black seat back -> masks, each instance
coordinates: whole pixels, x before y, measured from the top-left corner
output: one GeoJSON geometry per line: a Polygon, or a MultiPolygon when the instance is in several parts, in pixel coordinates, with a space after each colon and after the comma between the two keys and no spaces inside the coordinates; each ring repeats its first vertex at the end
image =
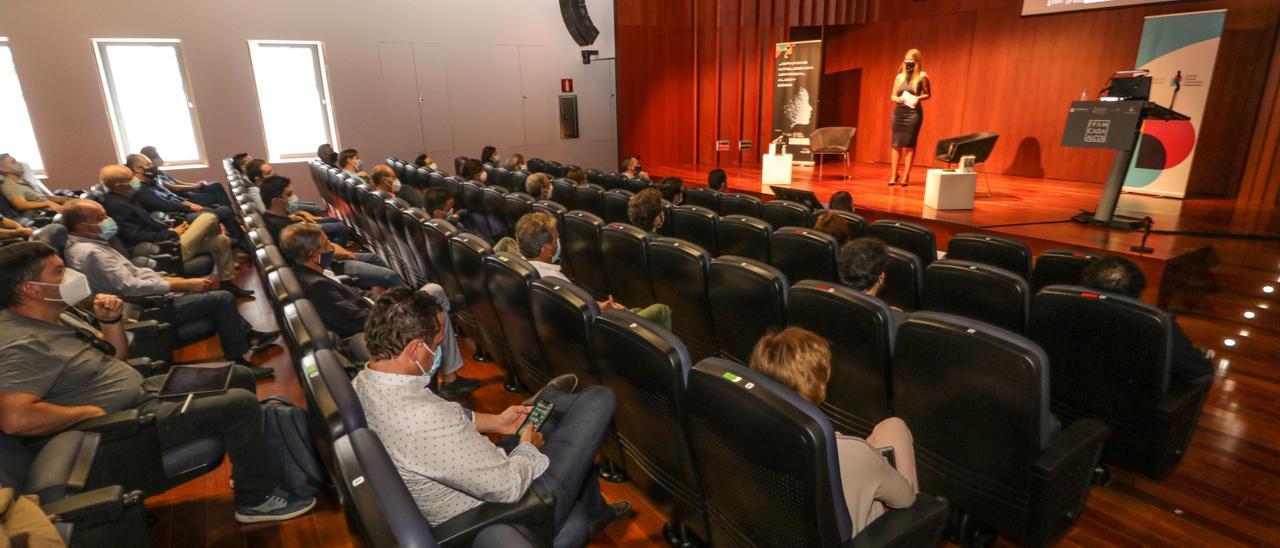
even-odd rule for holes
{"type": "Polygon", "coordinates": [[[763,219],[776,229],[784,227],[812,227],[810,218],[812,213],[810,208],[802,204],[786,200],[776,199],[763,204],[761,214],[763,219]]]}
{"type": "MultiPolygon", "coordinates": [[[[622,189],[630,191],[626,186],[624,178],[622,175],[615,173],[605,173],[600,176],[598,184],[607,189],[607,190],[622,189]]],[[[589,170],[588,174],[589,178],[591,174],[589,170]]]]}
{"type": "Polygon", "coordinates": [[[523,191],[523,188],[515,188],[511,186],[510,171],[502,167],[498,167],[489,172],[489,186],[500,186],[509,192],[518,190],[523,191]]]}
{"type": "Polygon", "coordinates": [[[786,325],[787,279],[781,271],[765,263],[738,256],[721,256],[710,263],[708,281],[708,294],[720,355],[747,364],[757,341],[770,330],[779,329],[786,325]]]}
{"type": "Polygon", "coordinates": [[[815,226],[819,218],[830,212],[833,212],[843,218],[848,224],[848,241],[866,236],[866,231],[868,223],[865,218],[857,214],[841,210],[829,210],[823,209],[813,211],[811,218],[810,226],[815,226]]]}
{"type": "Polygon", "coordinates": [[[1033,294],[1050,285],[1077,285],[1081,283],[1083,271],[1093,262],[1104,256],[1078,250],[1049,250],[1037,257],[1035,263],[1031,279],[1031,287],[1033,294]]]}
{"type": "Polygon", "coordinates": [[[431,219],[423,223],[424,233],[427,239],[426,251],[434,277],[432,281],[441,285],[451,298],[463,296],[461,285],[455,274],[451,257],[450,240],[459,233],[458,229],[448,222],[440,219],[431,219]]]}
{"type": "Polygon", "coordinates": [[[554,201],[563,205],[570,210],[581,209],[577,206],[576,191],[576,185],[572,180],[564,179],[555,179],[551,181],[552,188],[550,196],[550,200],[554,201]]]}
{"type": "Polygon", "coordinates": [[[912,311],[920,308],[920,295],[923,284],[924,269],[921,265],[920,260],[916,254],[891,246],[888,248],[889,262],[886,272],[884,288],[880,292],[879,297],[889,304],[907,311],[912,311]]]}
{"type": "Polygon", "coordinates": [[[671,226],[671,236],[697,244],[713,256],[718,255],[717,228],[719,217],[713,209],[692,205],[679,205],[671,208],[668,222],[671,226]]]}
{"type": "Polygon", "coordinates": [[[895,328],[892,312],[883,301],[844,286],[811,280],[798,282],[789,290],[787,312],[787,325],[807,328],[830,342],[831,358],[831,377],[827,384],[827,397],[821,408],[843,432],[864,437],[870,434],[875,425],[891,415],[890,370],[895,328]]]}
{"type": "Polygon", "coordinates": [[[796,282],[808,279],[835,282],[839,279],[836,264],[838,245],[835,237],[812,229],[795,227],[785,227],[774,230],[771,240],[771,264],[783,272],[788,279],[796,282]]]}
{"type": "Polygon", "coordinates": [[[919,258],[922,266],[926,267],[934,261],[937,257],[936,239],[932,231],[925,226],[910,222],[893,220],[880,220],[869,224],[866,235],[880,239],[889,245],[910,252],[919,258]]]}
{"type": "MultiPolygon", "coordinates": [[[[319,350],[314,355],[314,374],[318,374],[339,414],[339,423],[329,425],[332,441],[345,436],[358,429],[367,427],[367,418],[347,372],[337,354],[330,350],[319,350]]],[[[310,377],[313,372],[306,368],[303,372],[310,377]]]]}
{"type": "Polygon", "coordinates": [[[361,525],[356,529],[361,531],[367,544],[373,546],[433,547],[438,546],[432,534],[430,526],[400,475],[398,470],[383,444],[372,430],[363,428],[351,433],[347,442],[358,466],[359,478],[345,478],[348,482],[363,486],[362,496],[352,496],[349,502],[355,507],[353,511],[361,525]]]}
{"type": "Polygon", "coordinates": [[[478,234],[486,239],[492,240],[492,232],[489,225],[484,202],[483,185],[474,181],[466,181],[460,184],[463,205],[466,211],[465,224],[478,234]]]}
{"type": "Polygon", "coordinates": [[[720,201],[721,193],[708,187],[694,187],[685,189],[683,205],[703,207],[718,214],[720,211],[720,201]]]}
{"type": "Polygon", "coordinates": [[[415,278],[407,281],[417,288],[430,281],[435,282],[435,274],[430,259],[428,248],[428,240],[425,229],[423,224],[430,219],[422,210],[415,208],[405,209],[401,214],[403,226],[406,237],[406,250],[409,255],[403,258],[415,278]]]}
{"type": "Polygon", "coordinates": [[[569,373],[577,375],[581,384],[599,384],[599,377],[591,350],[591,332],[595,319],[599,314],[597,302],[590,293],[566,280],[555,278],[544,278],[533,282],[530,289],[530,305],[537,336],[542,346],[547,368],[553,376],[569,373]]]}
{"type": "Polygon", "coordinates": [[[719,200],[720,208],[719,212],[722,216],[737,215],[743,215],[758,218],[762,218],[762,204],[760,199],[748,194],[734,193],[722,195],[719,200]]]}
{"type": "Polygon", "coordinates": [[[535,200],[529,195],[521,191],[508,193],[503,197],[504,201],[503,206],[507,225],[510,229],[512,234],[514,234],[515,228],[520,218],[533,211],[533,205],[535,200]]]}
{"type": "Polygon", "coordinates": [[[483,189],[482,195],[486,217],[486,221],[491,231],[490,236],[495,241],[504,237],[511,236],[514,232],[514,225],[508,224],[505,197],[509,190],[501,186],[490,186],[483,189]]]}
{"type": "Polygon", "coordinates": [[[649,271],[647,255],[647,247],[650,237],[648,233],[632,225],[621,223],[610,223],[603,227],[601,233],[601,255],[612,293],[617,301],[628,307],[645,307],[655,302],[649,271]]]}
{"type": "Polygon", "coordinates": [[[511,352],[512,368],[519,382],[527,387],[540,387],[550,380],[551,376],[548,371],[530,307],[530,284],[539,278],[538,271],[527,261],[518,255],[509,253],[498,253],[485,257],[485,267],[488,290],[511,352]]]}
{"type": "Polygon", "coordinates": [[[672,329],[684,342],[695,360],[716,355],[717,347],[707,290],[707,279],[711,257],[703,248],[683,240],[665,237],[649,243],[648,252],[649,269],[655,300],[671,307],[672,329]]]}
{"type": "Polygon", "coordinates": [[[936,261],[925,269],[925,280],[921,297],[921,309],[944,312],[982,321],[1018,333],[1024,333],[1030,305],[1030,289],[1025,279],[1004,269],[975,262],[948,259],[936,261]]]}
{"type": "Polygon", "coordinates": [[[508,176],[510,192],[527,192],[526,184],[529,173],[525,171],[511,171],[508,176]]]}
{"type": "Polygon", "coordinates": [[[588,183],[583,185],[577,185],[573,187],[574,196],[573,201],[577,209],[590,212],[598,216],[604,217],[605,213],[604,200],[604,188],[598,185],[588,183]]]}
{"type": "Polygon", "coordinates": [[[714,358],[701,361],[689,374],[687,392],[690,436],[707,504],[713,542],[722,546],[843,546],[853,537],[852,525],[843,492],[837,454],[834,428],[821,411],[792,391],[764,375],[737,364],[714,358]]]}
{"type": "Polygon", "coordinates": [[[598,216],[582,211],[572,211],[564,214],[561,224],[560,233],[562,244],[562,258],[568,270],[567,275],[598,299],[602,300],[612,293],[601,253],[601,233],[604,223],[598,216]]]}
{"type": "Polygon", "coordinates": [[[1032,254],[1030,249],[1025,243],[1008,238],[985,234],[971,233],[962,233],[954,236],[948,243],[946,258],[981,263],[998,267],[1013,273],[1027,280],[1031,280],[1032,254]]]}
{"type": "Polygon", "coordinates": [[[486,277],[485,258],[493,253],[490,245],[480,237],[469,233],[459,233],[450,239],[450,251],[455,275],[461,287],[467,309],[480,331],[480,340],[485,351],[498,360],[505,366],[511,367],[506,338],[489,292],[486,277]]]}
{"type": "Polygon", "coordinates": [[[744,215],[721,216],[716,225],[716,234],[718,255],[731,255],[749,258],[763,262],[769,262],[771,256],[770,243],[773,230],[769,224],[758,218],[744,215]]]}
{"type": "Polygon", "coordinates": [[[603,196],[603,219],[608,223],[624,223],[629,222],[628,211],[629,201],[635,195],[624,189],[613,189],[605,192],[603,196]]]}

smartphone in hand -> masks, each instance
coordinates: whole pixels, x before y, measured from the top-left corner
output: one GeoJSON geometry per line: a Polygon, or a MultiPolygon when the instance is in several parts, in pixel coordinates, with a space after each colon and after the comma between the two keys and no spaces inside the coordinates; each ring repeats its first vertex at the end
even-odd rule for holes
{"type": "Polygon", "coordinates": [[[526,417],[524,423],[517,429],[516,436],[522,436],[526,428],[532,428],[536,431],[549,416],[555,405],[550,402],[543,400],[537,402],[531,412],[526,417]]]}

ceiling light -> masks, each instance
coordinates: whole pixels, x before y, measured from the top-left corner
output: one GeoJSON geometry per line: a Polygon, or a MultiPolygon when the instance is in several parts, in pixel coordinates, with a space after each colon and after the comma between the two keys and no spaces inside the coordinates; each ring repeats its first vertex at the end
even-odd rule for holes
{"type": "Polygon", "coordinates": [[[1275,287],[1271,285],[1265,285],[1262,289],[1263,292],[1269,294],[1273,293],[1275,291],[1275,287]]]}
{"type": "Polygon", "coordinates": [[[1236,344],[1236,340],[1231,338],[1226,338],[1223,342],[1226,347],[1234,347],[1236,344]]]}
{"type": "Polygon", "coordinates": [[[1246,310],[1243,314],[1244,318],[1249,319],[1253,319],[1256,317],[1256,313],[1252,310],[1246,310]]]}

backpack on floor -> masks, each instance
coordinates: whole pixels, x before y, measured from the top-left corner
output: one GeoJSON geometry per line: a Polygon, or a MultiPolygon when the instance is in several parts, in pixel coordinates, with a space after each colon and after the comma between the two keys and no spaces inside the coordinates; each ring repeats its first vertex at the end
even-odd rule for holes
{"type": "Polygon", "coordinates": [[[271,460],[273,473],[280,488],[296,496],[309,497],[314,495],[317,489],[326,483],[326,473],[316,454],[315,446],[308,427],[306,411],[281,397],[275,396],[261,400],[262,426],[271,460]]]}

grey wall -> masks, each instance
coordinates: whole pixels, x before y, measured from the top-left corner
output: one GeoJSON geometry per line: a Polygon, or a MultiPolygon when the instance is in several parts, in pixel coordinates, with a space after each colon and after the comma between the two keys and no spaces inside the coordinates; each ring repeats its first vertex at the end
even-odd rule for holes
{"type": "MultiPolygon", "coordinates": [[[[478,156],[483,145],[496,145],[504,156],[511,152],[608,169],[616,164],[617,146],[612,61],[582,65],[578,47],[564,27],[556,0],[377,0],[354,2],[327,0],[119,0],[108,2],[81,0],[3,0],[0,35],[8,36],[51,186],[82,189],[94,183],[101,165],[118,161],[91,38],[180,38],[210,167],[171,172],[182,180],[222,179],[221,159],[242,150],[261,158],[265,147],[247,40],[314,40],[324,44],[339,145],[358,148],[368,167],[393,154],[412,159],[418,152],[430,152],[450,172],[454,155],[478,156]],[[383,50],[395,50],[394,43],[440,43],[444,69],[447,104],[428,105],[424,118],[448,121],[424,129],[428,150],[394,150],[405,139],[391,137],[389,127],[405,128],[404,109],[387,104],[380,44],[383,50]],[[526,71],[524,84],[542,92],[531,110],[542,124],[511,117],[519,111],[521,74],[507,75],[514,51],[539,53],[546,62],[526,71]],[[572,78],[579,102],[582,134],[577,140],[559,140],[556,103],[562,78],[572,78]]],[[[586,1],[600,36],[592,47],[603,57],[614,56],[613,9],[611,0],[586,1]]],[[[295,179],[303,196],[316,196],[303,163],[276,163],[275,170],[295,179]]]]}

